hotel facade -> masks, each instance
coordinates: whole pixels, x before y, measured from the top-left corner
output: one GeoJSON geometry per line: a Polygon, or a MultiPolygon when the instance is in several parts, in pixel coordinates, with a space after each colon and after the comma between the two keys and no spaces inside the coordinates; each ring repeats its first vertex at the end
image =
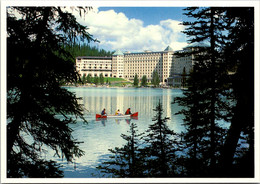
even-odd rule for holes
{"type": "Polygon", "coordinates": [[[178,87],[180,87],[182,82],[182,75],[184,70],[187,76],[192,69],[192,67],[194,64],[194,56],[177,57],[175,53],[184,52],[190,52],[195,48],[201,46],[197,44],[186,47],[182,50],[177,51],[173,51],[171,47],[169,46],[163,51],[156,52],[148,51],[133,53],[128,52],[124,53],[118,50],[110,57],[104,57],[82,56],[76,58],[76,68],[78,72],[81,76],[85,75],[85,76],[89,75],[93,77],[98,76],[102,73],[104,77],[112,77],[123,78],[128,80],[133,81],[136,74],[138,75],[139,81],[145,74],[149,83],[151,82],[153,73],[156,70],[159,75],[161,85],[168,85],[178,87]]]}

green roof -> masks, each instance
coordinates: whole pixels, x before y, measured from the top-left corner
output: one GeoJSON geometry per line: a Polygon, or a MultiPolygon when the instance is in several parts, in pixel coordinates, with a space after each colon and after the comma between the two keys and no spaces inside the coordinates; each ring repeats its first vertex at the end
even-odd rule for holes
{"type": "Polygon", "coordinates": [[[173,49],[169,46],[163,51],[173,51],[173,49]]]}
{"type": "Polygon", "coordinates": [[[115,53],[113,53],[113,56],[122,55],[124,55],[122,51],[118,50],[117,49],[115,53]]]}

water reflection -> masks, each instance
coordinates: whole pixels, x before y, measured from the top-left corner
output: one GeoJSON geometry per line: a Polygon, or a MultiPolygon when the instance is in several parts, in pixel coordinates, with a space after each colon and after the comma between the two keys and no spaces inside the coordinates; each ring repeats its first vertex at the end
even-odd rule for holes
{"type": "MultiPolygon", "coordinates": [[[[75,92],[78,97],[82,97],[80,103],[84,104],[85,110],[86,108],[86,113],[92,114],[96,114],[96,113],[100,114],[102,109],[106,107],[106,112],[109,114],[114,114],[116,109],[120,109],[121,112],[125,112],[127,108],[131,108],[132,112],[139,112],[139,116],[144,116],[153,117],[154,113],[153,109],[155,108],[160,98],[162,105],[164,110],[165,116],[174,118],[173,116],[176,111],[171,103],[173,101],[173,97],[181,95],[181,90],[153,89],[109,89],[89,88],[85,89],[77,88],[76,87],[75,92]]],[[[177,108],[177,106],[174,107],[177,108]]]]}
{"type": "MultiPolygon", "coordinates": [[[[130,118],[126,118],[128,119],[124,118],[120,119],[121,118],[115,118],[114,121],[119,124],[121,121],[125,122],[129,125],[131,124],[129,123],[133,120],[138,120],[138,117],[132,117],[130,118]]],[[[107,119],[103,118],[96,118],[97,123],[98,122],[101,122],[103,126],[106,126],[107,119]]]]}
{"type": "Polygon", "coordinates": [[[111,89],[89,88],[69,88],[69,90],[75,93],[77,97],[81,97],[80,103],[82,103],[86,110],[84,115],[89,124],[78,121],[78,123],[70,126],[74,130],[73,134],[74,138],[83,143],[79,147],[85,151],[85,155],[77,159],[76,158],[77,170],[73,169],[75,165],[67,165],[65,162],[63,169],[65,173],[65,177],[98,177],[98,172],[95,168],[103,161],[109,159],[109,149],[116,147],[120,147],[126,142],[119,136],[122,134],[128,134],[130,122],[135,122],[137,125],[139,134],[146,131],[149,125],[154,122],[152,120],[156,113],[154,110],[160,99],[164,112],[163,116],[171,117],[167,124],[169,128],[177,132],[181,132],[183,130],[182,123],[182,116],[173,115],[181,109],[175,104],[171,104],[174,97],[182,95],[181,90],[157,89],[111,89]],[[101,110],[105,107],[108,114],[114,114],[116,109],[120,109],[123,114],[129,106],[132,112],[139,112],[139,116],[136,118],[118,118],[96,119],[95,116],[96,113],[100,114],[101,110]]]}

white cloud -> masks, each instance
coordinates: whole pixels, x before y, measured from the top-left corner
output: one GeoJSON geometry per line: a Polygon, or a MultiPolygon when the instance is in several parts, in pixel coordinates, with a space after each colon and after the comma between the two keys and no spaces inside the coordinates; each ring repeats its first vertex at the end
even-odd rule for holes
{"type": "Polygon", "coordinates": [[[145,50],[160,51],[164,50],[169,44],[174,50],[179,50],[186,46],[186,42],[185,37],[181,32],[184,28],[179,21],[172,20],[170,19],[166,20],[162,20],[159,25],[152,25],[144,26],[142,20],[134,19],[130,19],[126,17],[124,13],[117,13],[113,10],[105,11],[98,11],[97,9],[94,11],[90,11],[84,18],[80,18],[79,22],[89,27],[89,33],[91,34],[100,41],[99,48],[103,48],[112,51],[118,49],[125,51],[140,52],[145,50]]]}

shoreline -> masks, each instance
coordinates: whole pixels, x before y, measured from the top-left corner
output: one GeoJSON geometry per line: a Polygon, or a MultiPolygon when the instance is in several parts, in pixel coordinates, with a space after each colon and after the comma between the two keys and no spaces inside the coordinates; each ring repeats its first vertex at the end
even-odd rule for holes
{"type": "Polygon", "coordinates": [[[187,89],[187,88],[171,87],[171,86],[155,87],[151,86],[145,87],[138,86],[140,87],[128,86],[121,87],[119,86],[100,85],[96,85],[98,86],[94,85],[61,85],[61,87],[68,87],[83,88],[104,88],[104,89],[108,88],[112,89],[113,88],[133,88],[131,89],[135,88],[148,89],[179,89],[184,90],[182,89],[187,89]]]}

